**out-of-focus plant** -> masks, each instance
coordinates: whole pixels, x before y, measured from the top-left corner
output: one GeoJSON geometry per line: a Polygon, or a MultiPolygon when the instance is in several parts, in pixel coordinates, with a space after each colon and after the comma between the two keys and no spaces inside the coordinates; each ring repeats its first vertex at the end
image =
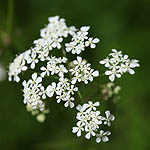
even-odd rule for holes
{"type": "MultiPolygon", "coordinates": [[[[109,139],[108,136],[112,133],[109,131],[102,131],[102,124],[107,126],[111,126],[111,122],[115,120],[115,116],[110,113],[110,109],[105,111],[105,116],[101,115],[101,111],[97,109],[100,105],[100,101],[93,102],[93,100],[86,102],[80,91],[80,85],[82,84],[86,87],[89,82],[93,82],[94,78],[99,78],[103,75],[109,76],[109,80],[113,82],[115,79],[115,77],[120,78],[124,73],[128,72],[131,74],[135,73],[133,69],[134,68],[139,66],[138,60],[130,60],[127,55],[123,55],[121,51],[117,51],[116,49],[112,49],[112,52],[109,54],[110,58],[108,57],[100,62],[100,64],[104,64],[107,70],[104,74],[100,74],[98,70],[93,69],[92,65],[80,55],[85,51],[87,47],[92,49],[96,48],[96,44],[101,41],[97,38],[89,37],[88,32],[90,28],[89,26],[84,26],[78,29],[74,26],[68,27],[66,24],[65,19],[64,19],[57,16],[53,17],[48,18],[49,23],[45,28],[41,29],[40,35],[41,37],[33,42],[34,45],[28,50],[18,55],[14,60],[9,66],[9,81],[22,82],[23,88],[24,103],[29,111],[35,116],[39,122],[43,122],[45,120],[45,116],[49,111],[46,105],[48,102],[47,98],[55,97],[57,103],[64,102],[64,106],[72,108],[76,105],[77,112],[76,119],[78,120],[76,126],[72,128],[72,132],[77,134],[78,137],[84,133],[86,139],[90,139],[92,136],[96,137],[96,142],[98,143],[102,141],[106,143],[109,139]],[[30,79],[22,80],[21,74],[28,70],[32,73],[30,79]],[[73,54],[72,57],[69,53],[73,54]],[[57,51],[59,53],[54,53],[57,51]]],[[[102,89],[102,94],[108,94],[104,98],[104,100],[111,97],[115,94],[117,95],[120,89],[112,84],[114,83],[108,83],[106,86],[107,89],[102,89]]]]}
{"type": "Polygon", "coordinates": [[[103,85],[102,86],[102,91],[101,89],[102,96],[102,100],[110,100],[115,103],[120,99],[119,93],[120,95],[121,86],[117,85],[116,87],[115,83],[111,82],[108,83],[103,85]]]}
{"type": "Polygon", "coordinates": [[[2,63],[0,61],[0,82],[5,80],[7,76],[6,69],[2,63]]]}

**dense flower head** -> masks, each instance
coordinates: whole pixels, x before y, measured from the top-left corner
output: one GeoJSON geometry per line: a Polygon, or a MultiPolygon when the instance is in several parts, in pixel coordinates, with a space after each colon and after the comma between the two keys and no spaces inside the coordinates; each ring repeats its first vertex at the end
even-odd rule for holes
{"type": "Polygon", "coordinates": [[[25,56],[26,52],[24,53],[23,53],[16,57],[13,62],[9,65],[9,73],[8,71],[9,81],[15,80],[13,81],[19,82],[20,81],[20,77],[18,76],[22,71],[26,71],[27,69],[25,58],[25,56]]]}
{"type": "Polygon", "coordinates": [[[109,54],[110,58],[108,57],[103,60],[100,61],[100,64],[102,64],[107,68],[109,69],[105,72],[105,75],[109,76],[109,80],[112,81],[116,80],[115,79],[115,77],[120,78],[124,73],[128,72],[132,75],[136,73],[135,72],[133,69],[140,66],[139,63],[139,61],[135,59],[130,60],[128,56],[129,55],[124,55],[123,56],[122,51],[117,51],[116,49],[112,49],[112,53],[109,54]]]}
{"type": "Polygon", "coordinates": [[[75,32],[72,36],[71,42],[69,43],[67,43],[65,44],[66,48],[65,48],[67,52],[71,52],[73,54],[77,54],[79,55],[83,50],[84,52],[85,48],[90,46],[91,48],[95,48],[97,43],[101,42],[100,41],[98,38],[94,38],[94,39],[90,37],[89,39],[88,34],[88,30],[91,28],[88,26],[85,26],[81,27],[79,31],[75,32]]]}
{"type": "Polygon", "coordinates": [[[41,92],[39,92],[42,85],[41,82],[42,82],[42,78],[37,76],[37,73],[33,73],[35,74],[32,74],[32,79],[23,82],[24,90],[23,89],[24,97],[24,104],[31,105],[32,107],[32,109],[37,110],[35,109],[44,110],[45,105],[41,99],[41,95],[39,93],[41,92]]]}
{"type": "Polygon", "coordinates": [[[72,80],[72,84],[76,84],[74,83],[83,81],[85,84],[88,84],[88,81],[91,81],[92,82],[94,77],[98,77],[99,76],[99,72],[97,69],[96,71],[90,67],[91,65],[90,63],[86,63],[86,61],[81,58],[83,57],[77,56],[77,60],[74,60],[73,62],[74,66],[75,67],[69,70],[71,73],[73,77],[72,80]]]}
{"type": "MultiPolygon", "coordinates": [[[[101,105],[100,104],[99,102],[92,103],[94,102],[90,101],[89,102],[82,105],[83,106],[79,105],[75,108],[77,108],[78,112],[76,116],[76,118],[78,121],[76,125],[78,126],[72,128],[72,132],[77,134],[78,137],[80,137],[83,131],[84,133],[85,131],[85,137],[86,139],[90,139],[92,136],[96,136],[96,142],[99,143],[101,141],[102,135],[102,130],[101,130],[99,134],[99,128],[100,130],[102,124],[110,126],[111,125],[111,121],[114,121],[115,117],[111,114],[110,115],[110,111],[105,111],[106,117],[101,116],[101,112],[97,110],[97,107],[101,105]]],[[[108,137],[107,140],[102,140],[104,142],[108,141],[108,137]]],[[[111,135],[109,134],[104,134],[103,136],[107,135],[111,135]]],[[[107,132],[109,132],[108,130],[107,132]]]]}

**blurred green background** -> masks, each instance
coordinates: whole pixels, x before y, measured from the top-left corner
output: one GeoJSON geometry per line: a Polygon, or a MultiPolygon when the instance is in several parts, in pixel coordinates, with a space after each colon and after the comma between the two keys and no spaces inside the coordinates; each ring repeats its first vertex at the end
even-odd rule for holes
{"type": "MultiPolygon", "coordinates": [[[[117,84],[121,85],[122,88],[120,101],[115,105],[115,112],[116,120],[111,128],[112,134],[108,143],[104,143],[96,144],[94,140],[89,141],[82,138],[77,138],[76,135],[71,133],[71,128],[75,123],[75,111],[65,108],[52,101],[50,107],[51,111],[46,120],[43,124],[38,123],[26,110],[22,101],[23,98],[21,90],[22,86],[19,84],[13,83],[6,81],[0,83],[0,149],[3,150],[59,150],[96,150],[100,149],[107,150],[150,150],[150,131],[149,127],[150,119],[150,99],[149,92],[150,71],[149,63],[150,57],[149,53],[150,47],[150,0],[127,0],[123,1],[117,0],[13,0],[0,0],[0,31],[1,35],[0,44],[0,61],[4,63],[7,66],[12,61],[16,54],[22,52],[32,46],[33,40],[38,38],[40,30],[47,22],[48,17],[58,15],[66,19],[67,25],[74,25],[78,28],[83,25],[90,25],[91,29],[89,35],[95,37],[99,37],[101,41],[96,50],[90,51],[85,56],[88,60],[94,64],[96,68],[103,67],[96,64],[98,60],[105,58],[112,48],[117,48],[127,54],[132,58],[136,58],[140,60],[141,67],[136,70],[136,74],[133,76],[125,74],[121,79],[117,80],[117,84]],[[12,4],[15,9],[11,9],[12,4]]],[[[109,81],[107,79],[103,78],[105,81],[109,81]]]]}

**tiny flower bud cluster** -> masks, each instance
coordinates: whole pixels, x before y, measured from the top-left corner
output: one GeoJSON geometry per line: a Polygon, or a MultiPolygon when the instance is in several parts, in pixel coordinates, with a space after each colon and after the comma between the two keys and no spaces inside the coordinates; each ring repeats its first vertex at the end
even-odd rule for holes
{"type": "Polygon", "coordinates": [[[115,85],[115,83],[114,82],[110,82],[108,83],[103,85],[102,88],[101,93],[102,91],[102,99],[105,100],[110,100],[114,102],[117,102],[120,98],[119,94],[120,94],[121,87],[119,85],[115,85]]]}
{"type": "Polygon", "coordinates": [[[92,136],[96,136],[96,142],[98,143],[102,140],[103,142],[107,142],[109,140],[107,136],[111,134],[109,131],[103,132],[102,131],[104,130],[100,130],[100,132],[98,132],[102,124],[110,126],[111,125],[111,121],[114,121],[115,119],[115,118],[111,113],[110,115],[110,111],[105,111],[106,117],[104,117],[100,115],[100,111],[98,111],[96,107],[97,107],[101,104],[98,102],[92,103],[94,102],[90,101],[89,102],[82,105],[83,106],[79,105],[77,106],[77,110],[80,112],[78,112],[76,117],[78,121],[77,123],[77,127],[73,127],[72,130],[72,132],[77,134],[78,137],[80,137],[82,133],[83,132],[85,131],[86,132],[85,137],[86,139],[90,139],[92,136]]]}
{"type": "Polygon", "coordinates": [[[36,108],[36,110],[32,108],[32,105],[28,104],[27,106],[26,104],[26,109],[29,113],[30,111],[32,115],[35,116],[36,116],[37,121],[41,123],[45,121],[45,115],[49,113],[49,110],[47,109],[41,110],[37,110],[36,108]]]}
{"type": "Polygon", "coordinates": [[[105,72],[105,75],[109,76],[109,80],[113,82],[115,79],[115,77],[120,78],[124,73],[128,72],[132,75],[136,72],[132,69],[140,66],[139,64],[139,61],[135,59],[130,60],[128,57],[128,55],[124,55],[123,56],[122,51],[117,51],[116,49],[112,49],[112,53],[111,53],[108,55],[112,58],[108,58],[108,57],[101,61],[100,60],[100,64],[106,65],[104,66],[110,70],[108,70],[105,72]]]}

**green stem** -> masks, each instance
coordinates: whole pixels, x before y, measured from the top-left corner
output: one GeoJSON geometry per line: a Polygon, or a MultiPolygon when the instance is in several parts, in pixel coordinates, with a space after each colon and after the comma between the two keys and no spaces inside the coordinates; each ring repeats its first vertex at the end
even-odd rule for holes
{"type": "Polygon", "coordinates": [[[7,30],[9,37],[12,33],[13,24],[13,20],[14,6],[14,0],[8,0],[8,9],[7,20],[6,24],[7,30]]]}
{"type": "Polygon", "coordinates": [[[65,51],[63,47],[62,51],[65,58],[66,57],[67,58],[66,52],[65,51]]]}
{"type": "Polygon", "coordinates": [[[79,90],[77,92],[80,98],[82,103],[84,103],[83,98],[79,90]]]}

